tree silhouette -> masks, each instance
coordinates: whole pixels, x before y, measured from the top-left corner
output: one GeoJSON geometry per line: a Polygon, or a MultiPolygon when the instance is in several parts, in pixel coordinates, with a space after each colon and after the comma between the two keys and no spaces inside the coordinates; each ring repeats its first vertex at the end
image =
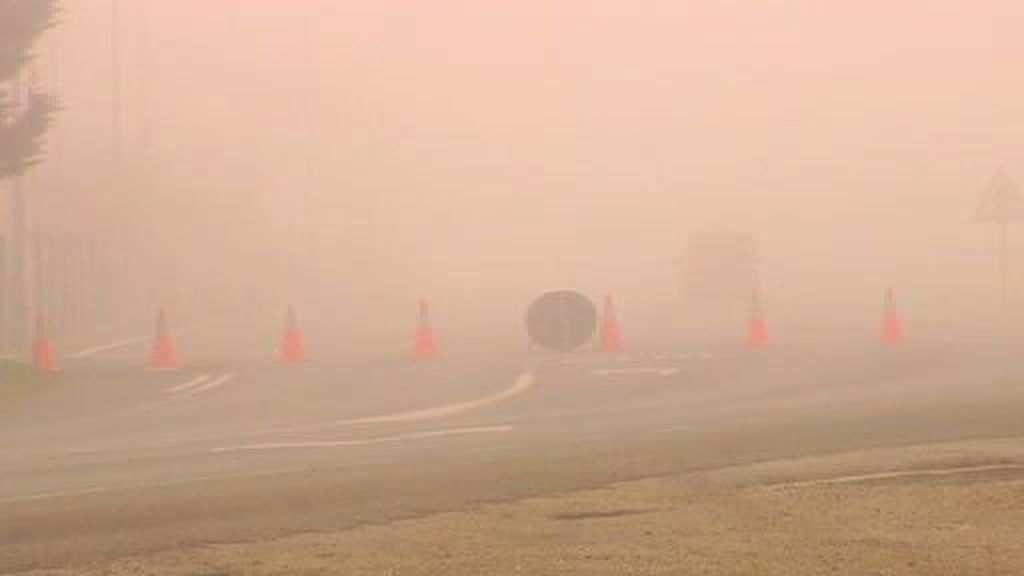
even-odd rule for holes
{"type": "Polygon", "coordinates": [[[58,0],[0,0],[0,180],[21,174],[41,160],[43,139],[58,104],[52,94],[33,90],[23,108],[16,105],[18,96],[10,86],[15,76],[35,55],[32,51],[35,42],[43,31],[55,25],[58,8],[58,0]]]}

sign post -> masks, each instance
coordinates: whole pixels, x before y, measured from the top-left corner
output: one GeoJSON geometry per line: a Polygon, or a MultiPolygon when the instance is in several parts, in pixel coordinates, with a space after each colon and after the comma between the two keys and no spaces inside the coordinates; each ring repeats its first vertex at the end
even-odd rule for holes
{"type": "Polygon", "coordinates": [[[996,173],[981,201],[975,215],[976,220],[995,223],[997,227],[997,249],[1000,303],[1005,308],[1008,301],[1009,289],[1009,226],[1011,222],[1024,218],[1024,199],[1006,172],[1000,169],[996,173]]]}

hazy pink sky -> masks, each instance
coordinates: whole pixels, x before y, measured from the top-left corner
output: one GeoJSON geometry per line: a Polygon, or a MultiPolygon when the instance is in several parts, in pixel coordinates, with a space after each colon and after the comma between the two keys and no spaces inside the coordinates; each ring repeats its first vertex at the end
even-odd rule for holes
{"type": "MultiPolygon", "coordinates": [[[[335,166],[354,164],[347,178],[379,178],[360,169],[368,158],[350,162],[349,148],[452,186],[462,168],[519,180],[542,195],[561,178],[585,185],[620,179],[667,178],[670,186],[689,187],[714,175],[721,192],[758,196],[801,196],[828,180],[920,177],[923,163],[969,162],[984,173],[992,163],[1020,164],[1024,84],[1017,69],[1024,60],[1024,41],[1015,26],[1024,19],[1024,7],[1019,2],[828,2],[795,0],[750,2],[611,1],[401,2],[312,0],[287,2],[149,0],[151,17],[148,56],[139,56],[138,33],[127,32],[128,127],[141,79],[131,70],[143,57],[154,68],[146,78],[155,137],[168,148],[226,155],[225,145],[256,140],[305,138],[295,127],[297,120],[317,122],[316,136],[337,147],[335,166]],[[207,130],[206,146],[195,138],[198,129],[207,130]]],[[[99,131],[105,102],[107,1],[69,0],[61,69],[72,106],[67,116],[88,115],[99,131]]],[[[125,23],[139,23],[141,1],[125,8],[125,23]]]]}

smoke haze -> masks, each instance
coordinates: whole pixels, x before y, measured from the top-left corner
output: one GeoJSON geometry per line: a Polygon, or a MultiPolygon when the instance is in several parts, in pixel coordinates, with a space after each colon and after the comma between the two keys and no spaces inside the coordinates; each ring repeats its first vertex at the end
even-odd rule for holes
{"type": "Polygon", "coordinates": [[[759,243],[767,302],[791,323],[823,324],[877,309],[878,295],[886,285],[915,295],[906,304],[935,323],[972,319],[994,294],[993,232],[970,217],[996,166],[1024,178],[1024,84],[1019,73],[1024,46],[1016,25],[1024,15],[1019,2],[756,2],[603,1],[267,2],[127,2],[121,15],[121,154],[112,156],[110,18],[107,1],[68,0],[60,26],[42,43],[34,77],[54,84],[66,107],[50,137],[51,161],[31,179],[38,228],[79,230],[102,237],[111,293],[131,324],[162,302],[200,318],[229,309],[232,317],[292,300],[337,319],[384,326],[389,339],[406,328],[416,296],[429,296],[469,342],[496,326],[514,326],[530,296],[543,289],[563,286],[621,295],[625,314],[652,330],[678,309],[679,261],[690,235],[712,229],[751,233],[759,243]]]}

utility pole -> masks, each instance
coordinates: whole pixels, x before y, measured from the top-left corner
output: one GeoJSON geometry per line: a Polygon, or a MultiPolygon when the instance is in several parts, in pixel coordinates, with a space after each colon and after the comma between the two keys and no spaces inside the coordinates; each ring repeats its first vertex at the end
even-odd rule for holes
{"type": "Polygon", "coordinates": [[[110,24],[111,72],[111,150],[115,164],[120,160],[122,143],[121,110],[121,84],[120,23],[120,0],[111,0],[110,12],[111,20],[110,24]]]}
{"type": "Polygon", "coordinates": [[[152,73],[153,65],[151,37],[151,31],[152,11],[151,0],[137,0],[137,14],[136,18],[138,33],[136,68],[135,74],[138,80],[138,111],[136,115],[136,121],[139,125],[138,148],[144,162],[144,169],[150,169],[151,117],[149,77],[152,73]]]}
{"type": "Polygon", "coordinates": [[[302,158],[292,164],[292,170],[300,171],[297,184],[302,187],[298,191],[300,206],[296,221],[298,227],[295,239],[300,253],[295,260],[298,267],[295,277],[300,279],[300,286],[288,288],[297,293],[310,285],[316,260],[316,244],[317,231],[313,216],[312,180],[309,175],[316,173],[319,167],[319,155],[316,143],[319,132],[318,119],[319,91],[321,87],[319,80],[319,46],[318,42],[319,22],[322,17],[320,3],[313,0],[296,9],[301,36],[299,50],[300,65],[294,87],[296,99],[302,99],[297,111],[298,132],[301,136],[301,143],[298,147],[302,158]]]}
{"type": "Polygon", "coordinates": [[[994,176],[976,211],[975,218],[979,221],[995,223],[997,231],[997,261],[1000,305],[1005,312],[1009,300],[1010,282],[1010,262],[1009,231],[1010,223],[1024,218],[1024,200],[1005,170],[999,169],[994,176]]]}
{"type": "MultiPolygon", "coordinates": [[[[63,253],[67,246],[66,235],[55,233],[43,242],[43,248],[48,257],[48,266],[40,269],[46,270],[47,282],[40,282],[40,286],[46,291],[46,295],[38,298],[48,315],[48,320],[56,333],[62,338],[68,337],[68,327],[65,316],[66,312],[60,297],[62,286],[66,281],[66,275],[62,268],[64,260],[63,253]]],[[[51,129],[49,171],[51,189],[56,190],[63,188],[63,149],[62,134],[58,125],[57,130],[51,129]]],[[[49,88],[56,94],[60,87],[61,30],[57,29],[50,32],[49,47],[49,88]]]]}

